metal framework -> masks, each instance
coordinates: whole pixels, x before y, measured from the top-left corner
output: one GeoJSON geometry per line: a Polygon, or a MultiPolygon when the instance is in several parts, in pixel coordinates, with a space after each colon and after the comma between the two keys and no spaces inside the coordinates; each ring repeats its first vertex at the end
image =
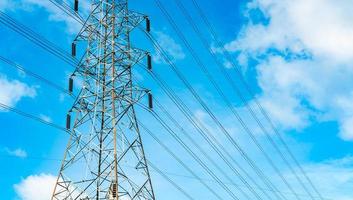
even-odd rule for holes
{"type": "MultiPolygon", "coordinates": [[[[128,5],[128,0],[92,0],[90,15],[73,44],[73,55],[76,55],[76,42],[84,42],[87,46],[84,58],[76,69],[74,75],[82,81],[82,88],[67,118],[67,126],[71,134],[53,193],[52,200],[98,200],[102,199],[113,200],[151,200],[155,199],[135,113],[134,104],[146,95],[148,91],[133,84],[132,77],[132,67],[149,54],[144,51],[130,46],[130,32],[143,21],[148,20],[145,15],[129,10],[128,5]]],[[[72,79],[70,79],[69,89],[72,90],[72,79]]]]}

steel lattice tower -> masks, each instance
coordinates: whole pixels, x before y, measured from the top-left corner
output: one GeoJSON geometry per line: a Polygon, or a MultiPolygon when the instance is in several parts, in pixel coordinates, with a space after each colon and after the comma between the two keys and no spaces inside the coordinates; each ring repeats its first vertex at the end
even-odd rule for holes
{"type": "MultiPolygon", "coordinates": [[[[129,10],[128,5],[128,0],[92,0],[91,12],[87,20],[73,44],[73,55],[76,55],[76,42],[83,42],[87,47],[84,58],[76,69],[74,75],[82,81],[82,88],[67,117],[67,126],[71,134],[53,193],[52,200],[99,200],[103,199],[116,200],[151,200],[155,199],[135,113],[134,105],[149,92],[135,85],[132,80],[132,67],[147,56],[150,63],[149,53],[130,46],[130,32],[146,19],[149,28],[149,21],[145,15],[129,10]]],[[[70,78],[69,88],[72,92],[72,78],[70,78]]]]}

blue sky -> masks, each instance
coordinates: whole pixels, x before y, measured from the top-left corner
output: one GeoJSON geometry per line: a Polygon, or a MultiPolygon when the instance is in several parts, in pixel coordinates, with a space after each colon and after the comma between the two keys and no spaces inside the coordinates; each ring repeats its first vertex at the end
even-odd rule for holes
{"type": "MultiPolygon", "coordinates": [[[[348,0],[343,0],[336,3],[326,0],[277,1],[273,0],[222,0],[198,1],[224,43],[224,49],[228,51],[241,70],[248,84],[255,93],[257,99],[268,113],[276,126],[303,167],[325,198],[339,200],[351,200],[353,195],[351,189],[353,185],[353,108],[352,104],[353,92],[352,69],[353,51],[353,25],[351,21],[353,10],[353,3],[348,0]]],[[[0,196],[4,199],[42,200],[49,197],[53,180],[57,174],[68,137],[66,133],[0,109],[1,138],[0,143],[0,196]]],[[[222,99],[195,63],[190,54],[152,0],[142,2],[131,1],[132,8],[150,16],[153,34],[188,80],[230,133],[256,163],[290,200],[295,198],[274,172],[270,165],[226,107],[222,99]]],[[[66,113],[73,102],[71,98],[33,78],[10,67],[4,63],[0,63],[0,102],[40,117],[45,120],[64,126],[66,113]]],[[[70,51],[71,43],[79,27],[73,20],[58,10],[47,0],[0,0],[0,9],[66,51],[70,51]]],[[[310,199],[305,193],[259,128],[221,73],[214,62],[173,1],[162,0],[166,7],[216,81],[281,171],[304,199],[310,199]]],[[[7,58],[40,75],[66,88],[67,78],[73,68],[1,24],[0,33],[1,42],[0,55],[7,58]]],[[[161,76],[192,111],[192,115],[203,123],[212,133],[257,181],[261,182],[241,158],[216,125],[168,66],[156,53],[147,39],[137,32],[134,36],[133,45],[151,51],[154,58],[154,71],[161,76]]],[[[155,164],[197,199],[213,199],[208,191],[175,161],[146,133],[142,131],[147,158],[155,164]]],[[[211,157],[217,159],[216,155],[162,90],[145,71],[136,66],[135,81],[141,85],[152,90],[155,98],[165,106],[185,129],[211,157]]],[[[178,155],[225,199],[231,199],[208,175],[157,123],[150,114],[138,108],[138,118],[145,124],[178,155]]],[[[245,92],[235,71],[229,64],[221,48],[217,47],[191,2],[183,0],[183,2],[222,61],[223,66],[239,86],[249,105],[254,108],[267,130],[271,130],[268,123],[256,108],[255,100],[245,92]]],[[[152,170],[152,177],[157,199],[185,199],[170,184],[152,170]]],[[[220,160],[220,165],[237,184],[242,184],[220,160]]],[[[229,185],[232,191],[238,191],[234,185],[229,185]]],[[[268,132],[279,142],[272,130],[268,132]]],[[[222,177],[217,170],[212,167],[216,174],[222,177]]],[[[174,127],[184,140],[179,130],[174,127]]],[[[224,182],[229,182],[223,177],[224,182]]]]}

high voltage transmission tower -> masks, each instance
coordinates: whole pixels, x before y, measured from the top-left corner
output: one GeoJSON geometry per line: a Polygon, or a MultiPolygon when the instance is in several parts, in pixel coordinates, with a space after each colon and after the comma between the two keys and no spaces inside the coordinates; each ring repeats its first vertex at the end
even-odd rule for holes
{"type": "MultiPolygon", "coordinates": [[[[149,32],[149,19],[145,15],[129,10],[128,5],[128,0],[92,0],[91,12],[86,22],[76,38],[72,46],[72,55],[76,56],[76,42],[83,42],[87,47],[84,58],[79,64],[69,82],[69,92],[73,91],[73,76],[79,77],[83,83],[79,94],[67,117],[67,128],[71,134],[65,153],[53,194],[52,200],[96,200],[100,199],[115,200],[151,200],[155,199],[149,172],[134,108],[134,106],[139,100],[147,95],[150,102],[149,105],[152,109],[152,97],[148,90],[139,87],[132,82],[132,67],[146,57],[151,68],[151,58],[147,52],[134,48],[130,44],[130,32],[145,20],[149,32]]],[[[78,11],[78,1],[75,0],[74,10],[78,11]]]]}
{"type": "MultiPolygon", "coordinates": [[[[173,28],[207,78],[233,114],[283,182],[292,191],[283,193],[272,181],[231,135],[221,121],[184,76],[155,38],[149,33],[150,23],[147,16],[128,10],[128,0],[91,0],[91,12],[86,22],[78,13],[78,0],[74,0],[74,11],[63,0],[49,0],[55,5],[83,26],[72,46],[72,56],[68,53],[13,19],[0,10],[0,22],[77,69],[69,79],[69,90],[65,89],[48,79],[22,67],[10,60],[0,56],[1,61],[77,99],[67,116],[66,128],[0,102],[0,108],[10,111],[70,133],[70,138],[51,200],[91,200],[95,199],[124,200],[155,200],[147,164],[189,199],[195,199],[153,164],[146,160],[137,122],[161,147],[187,171],[207,189],[215,198],[222,200],[221,194],[204,181],[212,181],[222,188],[233,200],[239,200],[238,193],[234,193],[236,188],[247,199],[251,199],[250,192],[257,200],[262,200],[264,195],[269,199],[287,199],[287,195],[294,195],[299,200],[307,196],[313,199],[324,198],[307,175],[279,133],[261,104],[254,99],[260,111],[266,119],[307,181],[303,181],[272,138],[251,106],[247,106],[246,100],[226,73],[223,73],[265,135],[307,194],[300,194],[276,164],[239,115],[207,69],[178,26],[159,0],[155,0],[156,4],[173,28]],[[144,58],[147,58],[147,67],[152,77],[192,126],[208,144],[226,166],[249,190],[244,190],[223,169],[195,140],[186,133],[181,124],[156,100],[157,107],[190,142],[193,146],[189,147],[157,112],[150,110],[152,115],[163,128],[213,179],[203,179],[176,154],[136,118],[134,105],[147,94],[149,101],[149,108],[152,109],[152,96],[149,91],[133,84],[132,77],[133,66],[144,58]],[[146,34],[159,54],[166,62],[217,126],[254,171],[257,178],[265,184],[265,188],[258,184],[256,179],[234,159],[231,153],[215,138],[211,132],[201,121],[194,118],[191,110],[165,81],[152,71],[151,57],[148,52],[132,47],[130,43],[130,32],[146,19],[146,34]],[[193,150],[195,147],[227,180],[229,184],[225,183],[193,150]],[[75,59],[77,42],[87,45],[83,60],[75,59]],[[73,76],[78,77],[83,86],[77,96],[73,93],[73,76]],[[307,187],[307,182],[318,195],[318,197],[313,196],[312,191],[307,187]],[[261,196],[256,190],[262,191],[261,196]]],[[[195,32],[218,66],[222,66],[207,40],[202,35],[196,23],[180,1],[175,0],[179,9],[193,28],[195,32]]],[[[224,49],[224,45],[218,38],[209,21],[196,2],[192,0],[200,15],[218,46],[224,49]]],[[[253,93],[240,74],[240,79],[248,93],[253,96],[253,93]]],[[[225,55],[231,62],[231,55],[225,55]]],[[[147,106],[140,106],[147,111],[147,106]]],[[[234,70],[237,66],[233,62],[234,70]]]]}

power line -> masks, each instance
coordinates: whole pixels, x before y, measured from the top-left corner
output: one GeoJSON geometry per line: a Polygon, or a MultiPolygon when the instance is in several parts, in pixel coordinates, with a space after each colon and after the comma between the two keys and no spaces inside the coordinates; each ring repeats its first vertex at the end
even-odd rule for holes
{"type": "MultiPolygon", "coordinates": [[[[58,158],[54,158],[35,156],[28,156],[24,158],[21,158],[17,156],[13,155],[0,155],[0,158],[19,159],[23,160],[21,161],[30,160],[39,160],[44,161],[61,162],[62,160],[58,158]]],[[[183,178],[196,180],[196,178],[195,177],[184,174],[173,172],[159,169],[154,163],[154,167],[158,168],[163,174],[168,175],[174,177],[178,177],[183,178]]],[[[247,186],[239,184],[235,184],[228,182],[224,182],[224,184],[238,187],[242,187],[246,188],[247,186]]],[[[200,179],[206,182],[215,182],[214,180],[203,177],[203,178],[200,179]]],[[[272,192],[277,192],[275,191],[264,188],[256,188],[254,187],[255,190],[266,190],[272,192]]],[[[282,193],[285,195],[294,195],[293,193],[287,192],[282,191],[281,193],[282,193]]],[[[331,198],[325,197],[324,200],[334,200],[331,198]]],[[[304,197],[307,197],[307,195],[305,194],[297,194],[304,197]]],[[[154,170],[153,166],[151,171],[159,173],[156,171],[158,170],[154,170]]],[[[128,166],[132,168],[135,166],[128,166]]],[[[152,161],[148,161],[149,164],[152,161]]],[[[316,199],[320,197],[315,198],[316,199]]]]}
{"type": "Polygon", "coordinates": [[[42,76],[37,74],[12,61],[2,56],[0,56],[0,61],[1,61],[18,70],[25,73],[26,74],[31,76],[56,89],[64,93],[69,95],[70,96],[75,97],[73,94],[66,89],[55,83],[47,79],[42,76]]]}
{"type": "MultiPolygon", "coordinates": [[[[184,129],[177,121],[162,105],[159,101],[155,99],[154,101],[159,109],[164,113],[167,117],[180,131],[202,154],[226,177],[229,182],[234,184],[235,185],[236,185],[233,181],[215,161],[204,151],[201,147],[184,129]]],[[[261,199],[262,199],[253,189],[245,178],[240,174],[238,170],[233,167],[232,166],[224,156],[222,155],[221,157],[223,161],[225,161],[227,165],[232,171],[247,187],[256,197],[256,198],[261,199]]],[[[250,198],[240,187],[239,189],[241,192],[245,197],[245,198],[250,199],[250,198]]],[[[205,140],[212,146],[213,145],[209,142],[209,138],[207,136],[203,135],[205,140]]],[[[270,199],[269,195],[267,197],[270,199]]],[[[151,111],[154,112],[156,111],[151,111]]]]}
{"type": "Polygon", "coordinates": [[[170,155],[185,169],[194,177],[203,185],[218,199],[222,200],[222,198],[209,186],[193,171],[195,170],[193,170],[188,166],[175,154],[160,140],[142,123],[140,121],[139,124],[146,132],[170,155]]]}
{"type": "Polygon", "coordinates": [[[58,0],[49,0],[49,1],[62,11],[68,15],[72,18],[77,22],[82,25],[84,25],[84,21],[83,17],[79,15],[79,13],[72,10],[68,4],[61,0],[61,2],[58,0]]]}
{"type": "MultiPolygon", "coordinates": [[[[52,86],[57,89],[62,91],[66,91],[66,90],[58,86],[52,82],[38,75],[31,72],[30,74],[35,76],[33,77],[40,77],[40,80],[44,80],[44,83],[48,84],[48,85],[52,86]]],[[[9,64],[12,64],[10,65],[16,67],[16,69],[19,69],[28,73],[29,71],[24,69],[24,68],[13,62],[0,56],[0,59],[9,64]]]]}
{"type": "MultiPolygon", "coordinates": [[[[22,116],[32,120],[34,120],[41,123],[52,127],[64,132],[69,133],[71,132],[67,130],[67,129],[61,126],[44,120],[38,117],[31,114],[25,112],[21,110],[8,106],[4,104],[0,103],[0,107],[2,107],[2,108],[15,113],[22,116]]],[[[162,171],[154,165],[149,161],[148,160],[149,165],[159,174],[165,179],[169,182],[179,191],[185,195],[190,199],[193,200],[193,198],[181,188],[173,181],[164,174],[166,173],[162,171]]],[[[50,158],[36,157],[31,157],[32,159],[41,160],[46,159],[44,160],[58,161],[62,161],[59,159],[50,158]]],[[[7,157],[14,157],[16,156],[12,156],[8,155],[7,157]]]]}
{"type": "MultiPolygon", "coordinates": [[[[52,126],[56,128],[60,127],[59,130],[63,130],[67,132],[68,131],[64,128],[59,126],[52,123],[49,124],[45,121],[39,118],[29,114],[25,113],[22,111],[15,111],[15,109],[9,109],[9,107],[4,105],[2,105],[2,107],[8,109],[10,111],[12,111],[22,115],[26,117],[31,117],[29,118],[34,119],[42,123],[52,126]]],[[[39,158],[35,158],[38,159],[45,159],[43,158],[37,157],[39,158]]],[[[58,159],[57,159],[54,160],[60,161],[59,159],[58,159]]],[[[159,105],[162,105],[158,103],[157,105],[161,106],[159,105]]],[[[55,159],[51,159],[52,160],[53,160],[55,159]]],[[[182,176],[184,175],[179,175],[182,176]]]]}
{"type": "Polygon", "coordinates": [[[0,103],[0,107],[4,109],[15,113],[22,116],[39,122],[55,128],[62,131],[69,133],[70,133],[67,129],[63,127],[48,121],[44,120],[39,117],[29,114],[23,111],[12,107],[2,103],[0,103]]]}
{"type": "MultiPolygon", "coordinates": [[[[222,49],[222,52],[224,52],[228,61],[231,63],[236,72],[239,76],[242,82],[245,86],[250,95],[254,98],[255,103],[258,107],[269,123],[272,129],[280,140],[281,144],[283,145],[290,156],[306,179],[317,194],[322,199],[320,192],[317,189],[300,164],[279,132],[269,115],[258,100],[249,86],[245,80],[237,65],[236,65],[228,51],[224,48],[224,44],[219,38],[217,33],[207,17],[204,12],[199,5],[196,0],[191,0],[197,12],[201,17],[202,21],[206,24],[206,26],[211,34],[218,47],[222,49]]],[[[255,114],[250,110],[251,115],[258,121],[259,121],[255,114]]],[[[289,163],[284,156],[281,156],[287,164],[289,163]]],[[[275,144],[271,137],[269,139],[270,143],[275,144]]],[[[276,151],[281,152],[279,148],[275,147],[276,151]]],[[[262,129],[264,129],[262,124],[259,124],[262,129]]],[[[307,191],[311,197],[311,193],[307,191]]],[[[300,184],[303,185],[303,184],[300,180],[300,184]]],[[[235,86],[237,84],[231,84],[235,86]]],[[[246,102],[245,105],[249,105],[246,102]]],[[[297,174],[296,176],[297,180],[298,178],[297,174]]],[[[266,131],[263,132],[267,133],[266,131]]]]}
{"type": "MultiPolygon", "coordinates": [[[[196,99],[210,116],[212,119],[221,130],[222,132],[232,144],[241,155],[244,159],[255,171],[258,175],[262,174],[261,177],[266,177],[260,168],[257,167],[254,162],[245,152],[232,137],[229,133],[211,111],[205,103],[196,92],[190,84],[176,67],[175,65],[167,55],[162,49],[154,37],[150,34],[146,33],[148,37],[152,42],[157,50],[166,61],[179,78],[193,95],[196,99]]],[[[273,185],[270,187],[275,188],[275,186],[271,183],[270,182],[268,178],[265,179],[267,183],[273,185]]],[[[283,180],[285,180],[284,178],[283,176],[283,180]]],[[[281,197],[284,198],[286,197],[281,197]]]]}
{"type": "Polygon", "coordinates": [[[196,200],[193,197],[184,190],[171,179],[162,171],[156,167],[157,166],[152,163],[153,162],[148,161],[148,163],[151,167],[155,171],[160,174],[163,178],[173,185],[177,190],[184,194],[187,198],[191,200],[196,200]]]}
{"type": "MultiPolygon", "coordinates": [[[[231,169],[236,170],[228,160],[221,152],[222,150],[232,162],[257,186],[259,187],[255,180],[247,173],[233,157],[228,151],[211,133],[197,118],[193,118],[190,113],[192,113],[191,111],[175,93],[157,74],[150,72],[151,76],[173,102],[189,121],[207,142],[212,148],[227,164],[231,169]]],[[[258,168],[258,170],[254,169],[257,174],[263,182],[267,185],[269,181],[264,174],[261,169],[258,168]]],[[[142,67],[145,69],[145,66],[142,67]]],[[[252,168],[255,166],[251,166],[252,168]]]]}
{"type": "MultiPolygon", "coordinates": [[[[69,132],[68,130],[60,126],[50,122],[48,122],[40,118],[30,114],[26,113],[22,111],[8,106],[4,104],[0,103],[0,107],[1,107],[9,111],[14,112],[18,114],[28,118],[53,127],[57,129],[62,131],[69,132]]],[[[171,152],[169,148],[162,143],[155,135],[140,122],[140,126],[144,129],[159,143],[168,151],[166,152],[171,152]]],[[[163,176],[163,172],[154,166],[153,167],[154,169],[170,182],[172,183],[172,181],[168,178],[165,176],[163,176]]],[[[188,166],[178,158],[176,156],[174,153],[172,153],[173,157],[177,158],[177,161],[181,163],[182,163],[183,166],[188,166]]],[[[199,178],[196,177],[198,177],[190,168],[186,167],[192,174],[194,174],[197,179],[203,181],[199,178]]],[[[173,184],[179,191],[181,188],[174,184],[173,184]]],[[[49,159],[52,160],[59,160],[57,159],[49,159]]],[[[186,194],[187,193],[181,192],[184,194],[186,194]]],[[[149,164],[151,164],[150,161],[149,164]]]]}
{"type": "MultiPolygon", "coordinates": [[[[48,122],[37,117],[19,110],[5,105],[5,104],[0,103],[0,106],[3,108],[12,112],[14,112],[23,116],[37,121],[44,124],[49,125],[62,131],[68,132],[66,129],[60,126],[53,123],[48,122]]],[[[185,195],[190,199],[194,199],[188,194],[181,188],[177,185],[171,179],[166,176],[164,172],[160,170],[149,161],[148,160],[149,165],[158,173],[169,182],[177,189],[185,195]]],[[[61,161],[58,159],[53,159],[37,157],[33,157],[33,159],[44,159],[54,161],[61,161]]],[[[162,142],[153,135],[155,140],[156,138],[159,143],[163,144],[162,142]]],[[[150,130],[146,129],[150,135],[152,133],[150,130]]],[[[144,125],[140,123],[143,128],[145,129],[144,125]]],[[[186,165],[185,162],[183,165],[187,166],[186,165]]],[[[165,147],[167,148],[164,144],[163,147],[165,147]]],[[[170,150],[171,149],[168,149],[168,153],[170,150]]],[[[175,154],[172,155],[176,156],[175,154]]],[[[180,159],[177,160],[181,161],[180,159]]]]}
{"type": "Polygon", "coordinates": [[[19,34],[31,41],[40,47],[46,50],[53,55],[56,56],[68,64],[72,66],[76,66],[78,63],[78,61],[65,51],[58,47],[54,44],[51,42],[47,40],[42,36],[34,32],[30,29],[26,27],[22,24],[15,20],[5,13],[1,11],[0,12],[0,22],[19,34]]]}
{"type": "MultiPolygon", "coordinates": [[[[170,16],[161,3],[160,8],[167,18],[169,22],[173,27],[177,33],[179,37],[184,43],[187,48],[191,53],[194,59],[205,74],[209,80],[216,89],[230,110],[237,119],[243,125],[241,126],[246,126],[244,122],[231,103],[228,99],[224,94],[203,63],[189,43],[187,41],[185,37],[178,27],[175,22],[170,16]]],[[[216,54],[207,41],[202,35],[197,25],[192,18],[182,3],[178,0],[174,0],[178,7],[181,12],[190,24],[196,34],[201,41],[204,46],[208,51],[213,58],[217,65],[219,67],[223,74],[232,85],[232,86],[236,86],[232,81],[223,66],[219,61],[216,56],[216,54]]],[[[307,188],[298,176],[276,144],[273,140],[269,135],[262,124],[256,116],[252,109],[248,105],[247,107],[252,115],[257,122],[264,133],[266,134],[267,138],[277,151],[288,166],[299,182],[308,194],[312,197],[311,193],[309,192],[307,188]]],[[[282,179],[283,175],[279,174],[280,172],[274,164],[272,160],[268,155],[249,128],[244,127],[246,131],[259,149],[264,155],[271,165],[280,176],[282,179]]],[[[245,105],[247,105],[244,98],[241,94],[238,88],[235,88],[238,95],[242,100],[245,105]]],[[[293,188],[286,182],[288,181],[283,180],[288,187],[293,188]]]]}
{"type": "MultiPolygon", "coordinates": [[[[166,180],[175,188],[180,192],[185,195],[188,199],[192,200],[196,200],[194,198],[183,189],[174,181],[166,175],[168,174],[171,175],[175,177],[194,178],[189,176],[179,175],[172,173],[166,172],[161,170],[154,164],[150,161],[148,161],[148,164],[152,167],[153,171],[159,174],[160,175],[166,180]]],[[[63,160],[59,159],[50,158],[38,157],[26,157],[26,159],[42,160],[55,161],[60,162],[63,160]]],[[[18,158],[17,156],[5,155],[0,155],[0,157],[13,158],[18,158]]],[[[131,166],[131,168],[135,168],[133,167],[131,166]]],[[[210,181],[209,179],[208,181],[210,181]]]]}
{"type": "MultiPolygon", "coordinates": [[[[29,117],[29,115],[32,119],[33,117],[33,116],[26,114],[23,113],[25,112],[20,111],[19,115],[20,114],[23,115],[24,114],[24,116],[29,117]]],[[[40,119],[38,120],[42,123],[43,123],[43,122],[48,125],[49,124],[45,121],[41,120],[40,118],[34,117],[34,118],[38,118],[34,120],[40,119]]],[[[60,126],[54,124],[54,128],[55,127],[58,128],[56,127],[60,127],[60,126]]],[[[61,127],[60,129],[61,130],[65,129],[61,127]]],[[[8,108],[9,107],[4,107],[4,104],[3,107],[8,109],[8,108]]],[[[9,109],[10,111],[15,111],[11,109],[12,110],[9,109]]],[[[51,123],[50,123],[51,127],[53,124],[51,123]]],[[[157,105],[161,106],[159,103],[157,105]]]]}
{"type": "MultiPolygon", "coordinates": [[[[198,155],[192,151],[190,147],[178,136],[174,130],[170,128],[170,126],[166,124],[164,120],[156,113],[155,112],[151,112],[151,113],[156,120],[157,120],[159,124],[161,124],[166,131],[186,150],[194,159],[217,183],[233,198],[239,200],[239,198],[235,196],[233,192],[223,183],[213,171],[209,168],[205,162],[200,159],[198,155]]],[[[142,106],[142,108],[148,111],[148,108],[142,106]]],[[[140,106],[142,105],[140,104],[139,104],[140,106]]],[[[139,122],[140,124],[142,123],[140,122],[139,122]]]]}
{"type": "MultiPolygon", "coordinates": [[[[183,34],[178,27],[173,19],[159,0],[155,0],[155,2],[174,29],[179,37],[183,42],[192,55],[197,64],[215,88],[226,104],[228,108],[240,123],[246,132],[251,138],[255,144],[262,153],[273,168],[287,186],[293,193],[295,192],[293,188],[284,177],[276,166],[273,161],[258,141],[255,136],[246,124],[242,119],[222,90],[209,72],[206,67],[198,56],[194,49],[191,46],[183,34]]],[[[181,9],[183,15],[190,21],[190,16],[185,12],[185,8],[178,2],[176,1],[179,9],[181,9]]],[[[198,31],[198,29],[195,29],[195,25],[194,30],[198,31]]]]}
{"type": "MultiPolygon", "coordinates": [[[[196,2],[193,0],[194,4],[196,2]]],[[[179,6],[181,5],[180,3],[179,6]]],[[[286,163],[288,163],[287,161],[286,163]]],[[[190,19],[190,18],[189,17],[189,19],[190,19]]],[[[214,33],[214,32],[213,31],[213,33],[214,33]]],[[[253,114],[253,113],[252,112],[252,114],[253,114]]],[[[278,150],[278,149],[277,148],[277,150],[278,150]]],[[[283,159],[283,156],[282,157],[283,159]]]]}

